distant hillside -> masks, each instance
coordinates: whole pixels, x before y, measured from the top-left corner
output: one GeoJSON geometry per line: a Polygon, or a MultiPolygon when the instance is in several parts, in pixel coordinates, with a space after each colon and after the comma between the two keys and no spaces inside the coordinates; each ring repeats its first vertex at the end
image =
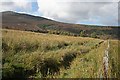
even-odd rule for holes
{"type": "Polygon", "coordinates": [[[80,36],[87,37],[93,37],[106,39],[107,38],[112,38],[114,39],[119,38],[118,35],[119,30],[120,32],[120,28],[118,27],[108,26],[110,27],[106,26],[97,26],[87,25],[71,24],[59,22],[48,19],[42,17],[34,16],[26,14],[22,14],[10,11],[5,11],[7,12],[2,12],[2,28],[9,29],[22,30],[27,31],[31,31],[45,33],[61,34],[68,35],[80,36]]]}

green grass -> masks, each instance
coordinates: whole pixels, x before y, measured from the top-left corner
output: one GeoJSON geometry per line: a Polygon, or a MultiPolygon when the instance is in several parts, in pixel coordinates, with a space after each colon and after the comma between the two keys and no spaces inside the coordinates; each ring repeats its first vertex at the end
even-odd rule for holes
{"type": "MultiPolygon", "coordinates": [[[[58,78],[99,78],[100,74],[103,74],[103,68],[102,61],[104,53],[105,50],[107,46],[107,42],[104,40],[97,39],[91,38],[87,38],[68,36],[58,35],[50,34],[46,34],[30,32],[13,30],[9,30],[3,29],[2,32],[2,43],[3,59],[2,57],[3,63],[3,77],[9,77],[16,78],[21,77],[25,78],[26,77],[40,78],[45,77],[49,78],[53,77],[58,78]]],[[[109,52],[115,52],[116,47],[115,47],[109,52]]],[[[112,54],[109,56],[113,55],[115,58],[116,56],[112,54]]],[[[115,59],[114,57],[114,63],[116,60],[115,59]]],[[[113,44],[111,40],[111,45],[113,44]]],[[[113,73],[113,75],[117,72],[113,73]]],[[[110,74],[112,74],[111,71],[110,74]]],[[[117,45],[116,43],[115,46],[117,45]]]]}
{"type": "Polygon", "coordinates": [[[110,52],[109,50],[110,63],[111,74],[110,74],[112,78],[118,78],[120,75],[120,71],[119,73],[120,70],[120,66],[119,57],[120,53],[119,55],[120,50],[118,49],[120,49],[119,42],[118,40],[111,40],[110,43],[110,52]]]}

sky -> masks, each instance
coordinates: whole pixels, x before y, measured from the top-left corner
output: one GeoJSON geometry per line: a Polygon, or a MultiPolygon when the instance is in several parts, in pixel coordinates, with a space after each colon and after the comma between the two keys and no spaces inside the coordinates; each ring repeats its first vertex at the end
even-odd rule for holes
{"type": "Polygon", "coordinates": [[[39,16],[47,18],[58,21],[68,23],[83,24],[98,25],[112,26],[116,26],[120,25],[118,24],[120,20],[118,20],[118,16],[119,12],[118,12],[120,8],[118,4],[119,0],[1,0],[0,3],[0,12],[7,11],[13,11],[21,13],[31,14],[32,15],[39,16]]]}

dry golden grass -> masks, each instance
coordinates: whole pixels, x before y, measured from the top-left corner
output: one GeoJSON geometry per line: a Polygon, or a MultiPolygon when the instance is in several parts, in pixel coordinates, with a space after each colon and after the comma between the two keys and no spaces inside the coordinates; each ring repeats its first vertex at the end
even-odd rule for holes
{"type": "MultiPolygon", "coordinates": [[[[11,74],[13,66],[17,67],[21,67],[25,70],[24,71],[28,70],[29,71],[33,71],[34,73],[30,75],[29,73],[26,77],[38,77],[36,78],[47,77],[66,78],[99,78],[102,73],[103,75],[103,68],[102,61],[104,54],[104,52],[107,46],[107,42],[104,40],[99,39],[78,37],[68,36],[56,35],[52,34],[48,34],[29,32],[23,31],[11,30],[3,29],[2,31],[2,35],[3,53],[3,62],[4,60],[3,68],[11,70],[7,72],[5,69],[4,74],[6,78],[6,74],[11,74]],[[53,70],[52,72],[49,72],[49,70],[47,70],[46,76],[42,74],[41,67],[44,67],[48,66],[48,64],[48,63],[53,64],[46,68],[43,68],[43,70],[48,69],[49,69],[53,70]],[[53,67],[57,70],[58,70],[59,74],[55,71],[54,70],[53,67]]],[[[113,44],[115,43],[110,42],[113,44]]],[[[110,49],[113,51],[115,50],[110,49]]],[[[116,42],[115,45],[116,47],[116,42]]],[[[11,77],[13,76],[12,74],[11,77]]]]}

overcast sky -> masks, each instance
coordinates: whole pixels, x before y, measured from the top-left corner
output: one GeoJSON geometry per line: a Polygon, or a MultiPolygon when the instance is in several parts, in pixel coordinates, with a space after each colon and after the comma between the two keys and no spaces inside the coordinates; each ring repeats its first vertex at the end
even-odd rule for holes
{"type": "Polygon", "coordinates": [[[104,25],[116,25],[114,26],[118,25],[118,1],[120,0],[1,0],[0,3],[0,12],[5,11],[14,11],[22,13],[26,13],[38,16],[42,16],[47,18],[62,22],[72,23],[79,24],[87,24],[104,25]]]}

